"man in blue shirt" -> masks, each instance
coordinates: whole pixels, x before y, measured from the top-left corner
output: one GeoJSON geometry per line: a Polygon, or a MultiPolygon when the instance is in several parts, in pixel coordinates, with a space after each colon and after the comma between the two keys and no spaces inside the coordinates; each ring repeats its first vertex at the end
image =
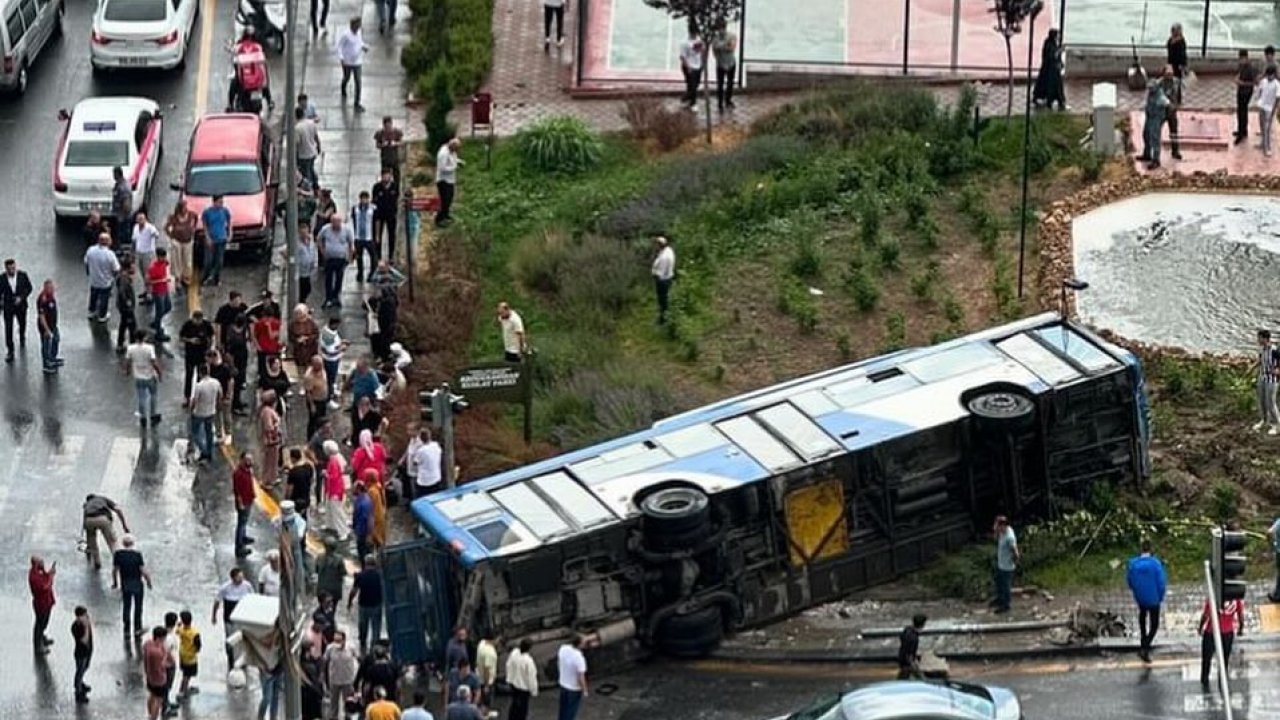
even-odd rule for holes
{"type": "Polygon", "coordinates": [[[1126,578],[1139,611],[1140,644],[1139,657],[1145,662],[1150,662],[1150,654],[1153,640],[1159,628],[1160,610],[1166,592],[1167,580],[1166,570],[1161,560],[1154,556],[1149,539],[1142,539],[1140,554],[1130,559],[1128,563],[1126,578]]]}
{"type": "Polygon", "coordinates": [[[354,486],[352,529],[356,539],[358,556],[362,558],[369,554],[371,550],[370,539],[373,523],[374,504],[363,481],[357,481],[354,486]]]}
{"type": "Polygon", "coordinates": [[[205,231],[204,279],[203,285],[219,286],[225,252],[232,228],[232,220],[230,212],[225,206],[222,194],[212,197],[212,204],[201,213],[201,221],[205,231]]]}

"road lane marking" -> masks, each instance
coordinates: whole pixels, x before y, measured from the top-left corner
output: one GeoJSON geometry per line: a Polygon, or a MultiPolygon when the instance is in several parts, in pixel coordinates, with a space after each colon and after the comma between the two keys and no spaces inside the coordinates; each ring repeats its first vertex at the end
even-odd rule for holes
{"type": "MultiPolygon", "coordinates": [[[[1229,676],[1230,680],[1255,679],[1262,675],[1262,668],[1255,663],[1249,662],[1243,667],[1236,666],[1229,668],[1229,676]]],[[[1186,682],[1199,682],[1200,662],[1190,662],[1183,665],[1182,670],[1182,679],[1186,682]]]]}
{"type": "MultiPolygon", "coordinates": [[[[1224,705],[1220,697],[1216,694],[1189,694],[1184,696],[1183,713],[1206,713],[1222,710],[1224,705]]],[[[1234,692],[1231,695],[1231,705],[1234,710],[1243,711],[1246,703],[1245,694],[1234,692]]]]}
{"type": "MultiPolygon", "coordinates": [[[[217,0],[203,0],[200,21],[200,48],[197,65],[196,92],[193,123],[198,121],[205,113],[207,109],[212,66],[213,31],[217,16],[217,0]]],[[[196,266],[193,256],[191,277],[191,282],[187,289],[188,315],[192,314],[201,307],[201,294],[202,280],[200,268],[196,266]]],[[[197,243],[193,243],[193,255],[197,249],[197,243]]]]}
{"type": "Polygon", "coordinates": [[[70,435],[62,438],[60,445],[51,452],[47,462],[47,468],[50,474],[58,478],[70,477],[74,472],[79,461],[85,445],[86,437],[81,435],[70,435]]]}
{"type": "Polygon", "coordinates": [[[119,503],[123,503],[131,487],[135,469],[142,446],[141,439],[132,437],[118,437],[113,439],[104,468],[102,478],[96,494],[109,498],[119,503]]]}

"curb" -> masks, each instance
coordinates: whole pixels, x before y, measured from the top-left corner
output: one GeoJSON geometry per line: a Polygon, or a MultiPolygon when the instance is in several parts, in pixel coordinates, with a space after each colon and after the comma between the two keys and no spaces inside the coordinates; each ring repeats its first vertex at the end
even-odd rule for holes
{"type": "MultiPolygon", "coordinates": [[[[774,664],[893,663],[897,662],[896,648],[869,648],[862,650],[855,648],[826,649],[720,648],[709,654],[708,659],[739,663],[774,664]]],[[[1103,638],[1097,641],[1076,645],[1051,645],[1032,647],[979,650],[960,650],[936,653],[939,658],[950,661],[1002,661],[1135,653],[1139,650],[1139,642],[1133,638],[1103,638]]],[[[1177,636],[1153,644],[1153,650],[1168,654],[1199,656],[1201,642],[1198,636],[1177,636]]],[[[1235,640],[1236,647],[1253,647],[1280,646],[1280,635],[1249,635],[1235,640]]]]}

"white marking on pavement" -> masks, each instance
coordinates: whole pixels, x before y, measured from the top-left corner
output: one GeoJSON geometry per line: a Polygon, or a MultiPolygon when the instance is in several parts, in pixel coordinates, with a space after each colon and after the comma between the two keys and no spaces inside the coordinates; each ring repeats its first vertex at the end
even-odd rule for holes
{"type": "MultiPolygon", "coordinates": [[[[1220,711],[1224,708],[1221,698],[1216,694],[1189,694],[1184,697],[1184,713],[1202,713],[1220,711]]],[[[1245,706],[1245,697],[1243,693],[1231,693],[1231,705],[1234,710],[1243,710],[1245,706]]]]}
{"type": "Polygon", "coordinates": [[[55,478],[70,477],[74,473],[84,449],[86,438],[81,435],[68,435],[63,438],[61,443],[49,456],[47,463],[48,470],[55,478]]]}
{"type": "MultiPolygon", "coordinates": [[[[1259,678],[1262,674],[1262,668],[1258,665],[1254,663],[1246,663],[1245,667],[1229,667],[1229,677],[1232,680],[1251,679],[1259,678]]],[[[1200,672],[1200,666],[1199,662],[1191,662],[1182,666],[1182,680],[1188,682],[1199,682],[1200,672]]]]}
{"type": "Polygon", "coordinates": [[[111,446],[97,493],[118,502],[124,502],[132,483],[135,469],[142,445],[140,438],[118,437],[112,440],[111,446]]]}

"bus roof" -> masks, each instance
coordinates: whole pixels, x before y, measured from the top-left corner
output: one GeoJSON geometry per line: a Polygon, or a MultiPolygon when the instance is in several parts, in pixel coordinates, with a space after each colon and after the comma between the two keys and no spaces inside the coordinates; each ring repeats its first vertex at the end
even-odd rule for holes
{"type": "Polygon", "coordinates": [[[995,382],[1015,384],[1035,393],[1137,362],[1132,355],[1062,321],[1056,313],[1046,313],[928,347],[908,349],[842,366],[716,402],[657,422],[651,428],[555,456],[414,501],[412,511],[427,532],[456,548],[468,566],[490,557],[516,554],[621,520],[638,512],[632,499],[638,491],[657,482],[678,479],[699,485],[710,494],[955,421],[969,414],[960,397],[969,390],[995,382]]]}

